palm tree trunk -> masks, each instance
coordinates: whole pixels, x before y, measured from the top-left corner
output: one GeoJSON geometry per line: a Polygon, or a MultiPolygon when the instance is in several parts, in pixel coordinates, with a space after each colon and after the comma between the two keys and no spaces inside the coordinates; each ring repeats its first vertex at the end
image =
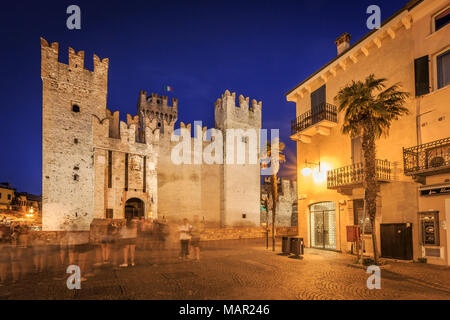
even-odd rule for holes
{"type": "Polygon", "coordinates": [[[364,156],[364,180],[363,184],[365,191],[366,208],[372,225],[372,239],[373,245],[374,263],[377,264],[378,262],[378,253],[376,235],[376,227],[375,220],[377,208],[376,207],[377,188],[376,169],[376,161],[375,156],[376,152],[375,139],[374,134],[372,129],[366,124],[362,139],[362,145],[364,156]]]}
{"type": "Polygon", "coordinates": [[[269,218],[269,214],[268,201],[266,198],[265,202],[266,214],[266,249],[268,249],[269,243],[268,237],[269,231],[269,223],[268,225],[269,221],[268,222],[269,218]]]}
{"type": "Polygon", "coordinates": [[[276,216],[277,200],[278,196],[277,183],[277,177],[276,173],[272,175],[272,193],[273,197],[272,222],[272,250],[275,251],[275,245],[276,227],[276,216]]]}

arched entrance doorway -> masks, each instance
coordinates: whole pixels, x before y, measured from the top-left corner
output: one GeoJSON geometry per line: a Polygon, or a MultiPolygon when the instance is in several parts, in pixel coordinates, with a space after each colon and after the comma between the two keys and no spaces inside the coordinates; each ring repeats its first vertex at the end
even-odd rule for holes
{"type": "Polygon", "coordinates": [[[125,218],[128,220],[135,218],[139,218],[144,217],[144,202],[141,200],[137,198],[132,198],[128,200],[127,199],[125,206],[125,218]]]}

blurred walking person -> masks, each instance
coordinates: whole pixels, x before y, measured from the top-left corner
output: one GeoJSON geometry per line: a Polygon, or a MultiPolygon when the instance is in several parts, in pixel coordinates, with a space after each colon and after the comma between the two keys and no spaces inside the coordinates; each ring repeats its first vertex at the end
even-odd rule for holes
{"type": "Polygon", "coordinates": [[[143,240],[144,238],[143,249],[146,250],[151,250],[152,248],[152,241],[154,229],[154,225],[155,225],[151,219],[147,219],[143,224],[142,228],[143,240]]]}
{"type": "Polygon", "coordinates": [[[21,271],[21,278],[32,272],[33,268],[33,250],[31,244],[31,235],[28,226],[22,225],[19,230],[18,240],[19,260],[20,267],[21,271]]]}
{"type": "Polygon", "coordinates": [[[11,229],[10,242],[10,256],[12,275],[12,279],[13,283],[17,283],[21,277],[21,253],[22,253],[19,242],[20,232],[20,228],[19,224],[14,224],[11,229]]]}
{"type": "Polygon", "coordinates": [[[85,281],[87,280],[86,276],[90,273],[87,269],[87,262],[88,254],[90,250],[89,239],[89,232],[69,232],[69,242],[68,240],[69,248],[69,265],[77,265],[80,269],[82,275],[80,281],[85,281]]]}
{"type": "Polygon", "coordinates": [[[58,233],[59,245],[59,260],[60,266],[64,269],[66,269],[65,263],[67,263],[68,259],[68,246],[69,248],[68,241],[69,241],[67,232],[63,231],[58,233]]]}
{"type": "Polygon", "coordinates": [[[6,227],[1,226],[3,227],[0,227],[0,286],[3,286],[7,280],[10,266],[10,252],[9,233],[9,229],[6,227]]]}
{"type": "Polygon", "coordinates": [[[191,238],[190,231],[191,231],[191,227],[187,218],[183,218],[183,224],[178,228],[180,243],[181,250],[180,253],[180,259],[184,260],[188,259],[189,251],[189,242],[191,238]]]}
{"type": "Polygon", "coordinates": [[[36,273],[40,273],[44,271],[45,267],[45,261],[47,253],[47,245],[44,234],[37,232],[33,235],[32,239],[33,257],[34,266],[34,270],[36,273]]]}
{"type": "Polygon", "coordinates": [[[136,247],[137,229],[137,221],[134,219],[129,219],[120,231],[120,242],[122,246],[123,254],[123,263],[118,267],[128,267],[128,258],[130,258],[130,262],[131,266],[135,266],[135,251],[136,247]]]}
{"type": "Polygon", "coordinates": [[[56,274],[53,279],[56,280],[61,280],[65,279],[67,275],[66,272],[68,265],[69,256],[68,258],[69,244],[68,233],[65,231],[61,231],[57,233],[56,241],[57,251],[55,264],[54,270],[56,274]]]}
{"type": "Polygon", "coordinates": [[[103,237],[101,241],[102,258],[103,262],[104,265],[109,264],[111,263],[110,259],[111,255],[111,247],[115,240],[116,234],[117,236],[118,230],[117,225],[112,222],[109,222],[106,229],[106,233],[103,237]]]}
{"type": "Polygon", "coordinates": [[[192,248],[193,256],[193,260],[194,258],[196,262],[200,260],[200,238],[203,227],[197,215],[195,215],[193,221],[191,228],[191,238],[190,243],[192,248]]]}

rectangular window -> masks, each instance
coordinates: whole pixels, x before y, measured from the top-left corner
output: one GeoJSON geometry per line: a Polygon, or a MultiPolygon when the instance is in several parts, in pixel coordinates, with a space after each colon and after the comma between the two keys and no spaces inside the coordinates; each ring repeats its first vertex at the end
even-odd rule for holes
{"type": "Polygon", "coordinates": [[[112,151],[108,151],[108,188],[112,188],[112,151]]]}
{"type": "Polygon", "coordinates": [[[8,200],[11,200],[11,194],[8,194],[7,197],[8,200]]]}
{"type": "MultiPolygon", "coordinates": [[[[354,225],[359,225],[362,233],[363,229],[364,207],[364,200],[362,199],[354,199],[353,202],[354,221],[354,225]]],[[[372,227],[370,219],[368,214],[366,211],[365,218],[364,233],[367,234],[372,234],[372,227]]]]}
{"type": "Polygon", "coordinates": [[[128,191],[128,164],[129,156],[127,152],[125,155],[125,191],[128,191]]]}
{"type": "Polygon", "coordinates": [[[440,243],[439,238],[439,212],[419,212],[420,217],[420,221],[422,238],[422,245],[432,245],[439,246],[440,243]]]}
{"type": "Polygon", "coordinates": [[[0,193],[0,200],[2,197],[2,193],[0,193]]]}
{"type": "Polygon", "coordinates": [[[106,219],[113,219],[113,209],[106,209],[106,219]]]}
{"type": "Polygon", "coordinates": [[[450,8],[448,8],[439,14],[435,17],[435,31],[437,31],[445,26],[450,23],[450,8]]]}
{"type": "Polygon", "coordinates": [[[437,81],[438,89],[442,88],[450,84],[450,50],[447,50],[446,52],[438,56],[437,57],[436,61],[437,65],[437,81]]]}
{"type": "Polygon", "coordinates": [[[414,60],[415,82],[415,92],[416,96],[419,96],[430,93],[429,76],[429,67],[428,56],[425,56],[414,60]]]}
{"type": "Polygon", "coordinates": [[[146,156],[144,156],[143,161],[143,192],[146,192],[146,167],[147,169],[146,160],[147,160],[146,156]]]}

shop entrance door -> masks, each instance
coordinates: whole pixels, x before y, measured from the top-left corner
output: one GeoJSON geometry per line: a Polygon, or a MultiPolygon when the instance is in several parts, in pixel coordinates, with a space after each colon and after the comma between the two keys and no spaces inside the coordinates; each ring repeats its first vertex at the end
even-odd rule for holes
{"type": "Polygon", "coordinates": [[[311,247],[325,249],[336,250],[336,226],[335,215],[334,202],[322,202],[310,206],[311,237],[311,247]]]}
{"type": "Polygon", "coordinates": [[[403,223],[401,224],[380,224],[381,256],[386,258],[390,258],[408,260],[413,260],[412,231],[412,226],[403,223]]]}

